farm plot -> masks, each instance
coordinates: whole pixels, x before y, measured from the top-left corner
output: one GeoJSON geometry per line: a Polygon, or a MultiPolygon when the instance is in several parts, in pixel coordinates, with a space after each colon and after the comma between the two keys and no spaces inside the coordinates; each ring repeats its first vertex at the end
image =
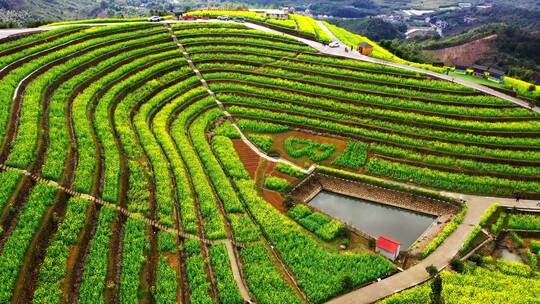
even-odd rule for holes
{"type": "MultiPolygon", "coordinates": [[[[527,110],[458,85],[383,66],[323,56],[311,48],[285,36],[254,31],[239,24],[206,22],[176,24],[169,28],[160,24],[136,23],[96,27],[73,26],[12,40],[0,46],[0,160],[3,170],[0,175],[0,302],[30,303],[134,303],[242,303],[247,297],[259,303],[318,303],[393,273],[395,266],[375,252],[344,252],[321,240],[331,240],[342,234],[342,225],[333,221],[309,225],[321,216],[296,221],[271,206],[259,194],[262,187],[285,192],[304,172],[285,163],[272,167],[277,176],[267,176],[267,184],[258,186],[241,162],[231,138],[241,140],[236,125],[261,150],[291,160],[302,166],[316,163],[441,189],[504,196],[539,197],[540,181],[540,117],[527,110]],[[230,121],[223,110],[233,115],[230,121]]],[[[312,31],[299,19],[300,31],[312,31]]]]}

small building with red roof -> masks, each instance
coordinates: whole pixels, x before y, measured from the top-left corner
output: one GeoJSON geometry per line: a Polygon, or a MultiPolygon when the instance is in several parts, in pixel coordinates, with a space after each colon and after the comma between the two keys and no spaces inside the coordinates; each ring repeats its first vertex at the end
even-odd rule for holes
{"type": "Polygon", "coordinates": [[[397,258],[400,252],[400,243],[388,237],[384,236],[380,236],[376,241],[376,252],[381,254],[393,261],[397,258]]]}

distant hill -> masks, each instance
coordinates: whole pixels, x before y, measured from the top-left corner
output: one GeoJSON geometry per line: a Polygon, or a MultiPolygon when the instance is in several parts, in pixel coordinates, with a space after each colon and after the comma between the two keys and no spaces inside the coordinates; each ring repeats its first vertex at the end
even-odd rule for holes
{"type": "Polygon", "coordinates": [[[532,32],[515,27],[498,24],[487,25],[459,35],[436,41],[426,41],[419,44],[420,48],[423,49],[423,53],[435,57],[448,64],[480,64],[501,69],[514,76],[527,81],[533,81],[536,77],[535,72],[540,71],[540,31],[532,32]]]}
{"type": "Polygon", "coordinates": [[[161,11],[171,9],[172,0],[82,0],[0,0],[0,27],[10,27],[33,26],[48,22],[66,20],[94,18],[117,17],[133,17],[146,16],[153,11],[161,11]]]}

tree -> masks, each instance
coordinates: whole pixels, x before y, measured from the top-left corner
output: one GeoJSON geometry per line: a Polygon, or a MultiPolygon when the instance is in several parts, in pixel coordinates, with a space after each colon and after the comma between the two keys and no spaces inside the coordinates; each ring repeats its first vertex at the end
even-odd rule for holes
{"type": "Polygon", "coordinates": [[[444,304],[444,299],[442,295],[443,286],[442,279],[438,273],[434,278],[431,284],[431,288],[430,301],[431,304],[444,304]]]}

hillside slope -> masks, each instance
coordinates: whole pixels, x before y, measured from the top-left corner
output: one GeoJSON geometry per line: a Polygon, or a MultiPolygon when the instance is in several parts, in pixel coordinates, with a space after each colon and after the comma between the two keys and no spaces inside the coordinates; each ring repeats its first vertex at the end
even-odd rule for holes
{"type": "Polygon", "coordinates": [[[442,61],[446,65],[454,65],[456,64],[471,65],[478,61],[479,59],[484,57],[493,52],[496,35],[492,35],[456,46],[433,50],[423,50],[424,54],[435,57],[442,61]]]}

